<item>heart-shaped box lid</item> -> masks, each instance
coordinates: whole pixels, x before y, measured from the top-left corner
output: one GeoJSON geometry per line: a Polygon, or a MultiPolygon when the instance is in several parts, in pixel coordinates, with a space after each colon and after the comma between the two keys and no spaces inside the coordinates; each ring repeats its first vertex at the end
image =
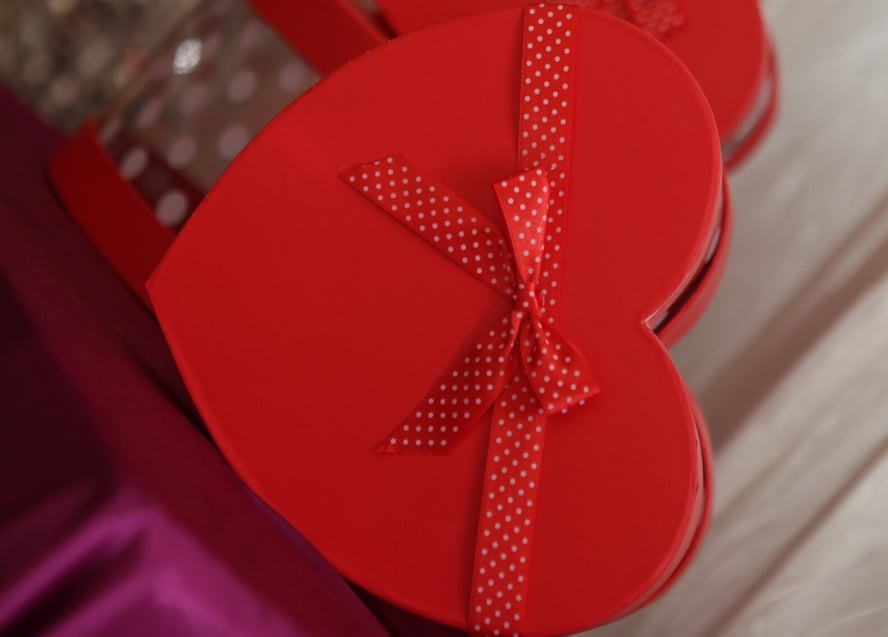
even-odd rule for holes
{"type": "MultiPolygon", "coordinates": [[[[335,73],[288,107],[238,156],[182,232],[148,285],[150,296],[181,371],[214,439],[248,484],[351,580],[394,603],[446,624],[466,627],[490,415],[442,456],[385,456],[374,451],[458,356],[511,307],[501,296],[471,277],[346,183],[341,174],[369,161],[399,153],[453,189],[498,228],[504,225],[492,184],[517,172],[524,13],[512,10],[454,22],[391,42],[335,73]]],[[[703,479],[693,399],[650,327],[686,286],[703,261],[718,218],[722,172],[716,127],[706,99],[686,69],[664,46],[615,18],[584,10],[576,12],[575,103],[570,188],[561,240],[563,266],[558,330],[582,353],[601,391],[584,405],[550,417],[523,635],[568,633],[608,621],[655,595],[679,566],[699,527],[703,479]]]]}

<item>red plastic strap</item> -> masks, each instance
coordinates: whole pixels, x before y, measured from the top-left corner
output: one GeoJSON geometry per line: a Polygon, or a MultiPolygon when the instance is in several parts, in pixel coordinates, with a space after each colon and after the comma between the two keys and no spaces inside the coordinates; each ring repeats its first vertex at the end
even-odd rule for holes
{"type": "MultiPolygon", "coordinates": [[[[112,266],[146,305],[150,305],[145,289],[145,283],[162,258],[173,239],[173,234],[159,223],[147,203],[120,174],[119,170],[100,142],[92,122],[88,123],[66,142],[51,160],[49,167],[51,181],[69,212],[112,266]]],[[[248,0],[255,10],[297,51],[317,70],[325,75],[387,39],[349,0],[313,0],[309,2],[290,2],[275,0],[248,0]]],[[[180,188],[189,192],[193,201],[200,194],[180,184],[180,188]]]]}
{"type": "Polygon", "coordinates": [[[150,307],[145,285],[149,277],[171,244],[174,236],[159,223],[145,201],[121,175],[117,167],[100,143],[93,124],[88,123],[63,145],[50,161],[48,167],[51,181],[70,214],[99,251],[146,306],[150,307]]]}
{"type": "Polygon", "coordinates": [[[349,0],[247,0],[250,4],[281,37],[310,64],[322,74],[328,74],[358,56],[387,41],[386,36],[349,0]]]}
{"type": "Polygon", "coordinates": [[[389,454],[443,454],[491,409],[492,419],[470,597],[469,626],[478,635],[521,635],[526,612],[544,442],[549,416],[582,404],[599,391],[581,356],[556,330],[560,287],[575,94],[577,22],[570,6],[544,4],[526,9],[519,116],[519,173],[494,185],[509,237],[449,188],[396,155],[352,168],[341,176],[354,189],[407,226],[459,266],[512,302],[510,313],[494,324],[440,379],[406,419],[385,439],[379,451],[389,454]]]}

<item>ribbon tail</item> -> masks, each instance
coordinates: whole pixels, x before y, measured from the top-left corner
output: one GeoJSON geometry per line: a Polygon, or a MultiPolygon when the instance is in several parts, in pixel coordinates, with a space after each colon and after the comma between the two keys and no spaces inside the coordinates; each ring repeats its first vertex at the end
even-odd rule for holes
{"type": "Polygon", "coordinates": [[[521,635],[526,614],[532,556],[547,419],[524,373],[519,370],[494,407],[474,563],[469,614],[469,630],[475,635],[521,635]]]}
{"type": "Polygon", "coordinates": [[[514,177],[495,183],[494,187],[507,227],[513,250],[513,256],[518,278],[525,284],[535,284],[539,279],[547,233],[550,195],[549,177],[542,168],[534,168],[523,171],[514,177]]]}
{"type": "Polygon", "coordinates": [[[443,455],[487,413],[519,365],[514,355],[516,332],[508,315],[490,328],[487,334],[468,351],[461,360],[446,371],[408,417],[384,439],[377,448],[377,453],[402,455],[431,454],[443,455]]]}
{"type": "Polygon", "coordinates": [[[526,322],[521,337],[521,354],[525,364],[525,371],[543,409],[549,414],[561,413],[573,407],[583,404],[585,400],[598,394],[600,389],[584,357],[571,343],[557,332],[546,328],[538,316],[529,326],[526,322]]]}
{"type": "Polygon", "coordinates": [[[392,155],[385,158],[357,166],[342,173],[339,177],[357,192],[396,219],[469,274],[506,298],[510,298],[512,291],[512,270],[506,238],[498,226],[438,179],[423,172],[400,155],[392,155]]]}

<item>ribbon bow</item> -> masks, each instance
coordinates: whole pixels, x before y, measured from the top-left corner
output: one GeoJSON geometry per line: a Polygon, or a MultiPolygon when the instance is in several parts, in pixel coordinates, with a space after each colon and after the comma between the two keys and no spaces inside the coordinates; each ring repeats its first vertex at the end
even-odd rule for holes
{"type": "Polygon", "coordinates": [[[565,223],[575,91],[577,20],[570,6],[543,4],[525,9],[519,128],[519,173],[494,185],[508,234],[447,186],[417,169],[397,154],[349,169],[341,177],[358,192],[415,232],[449,259],[512,303],[512,308],[460,360],[445,373],[414,410],[384,441],[378,451],[389,454],[442,453],[492,408],[492,419],[470,596],[469,625],[475,634],[520,636],[525,614],[544,443],[549,416],[580,404],[599,391],[577,350],[556,331],[563,256],[562,241],[565,223]]]}
{"type": "Polygon", "coordinates": [[[513,303],[511,311],[489,329],[483,338],[473,345],[458,363],[446,372],[405,421],[389,435],[378,450],[385,453],[446,453],[446,448],[478,422],[519,372],[532,389],[543,412],[553,415],[581,402],[598,391],[579,354],[546,320],[548,289],[539,286],[547,247],[550,189],[547,172],[540,168],[530,169],[493,185],[508,229],[509,241],[495,224],[443,184],[421,173],[401,156],[397,155],[359,166],[342,174],[342,178],[471,274],[513,303]]]}

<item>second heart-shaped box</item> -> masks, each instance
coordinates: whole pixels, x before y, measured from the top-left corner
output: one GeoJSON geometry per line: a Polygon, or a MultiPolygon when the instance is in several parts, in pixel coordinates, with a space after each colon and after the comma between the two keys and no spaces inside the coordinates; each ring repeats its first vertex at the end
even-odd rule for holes
{"type": "MultiPolygon", "coordinates": [[[[779,91],[776,60],[762,17],[759,0],[583,0],[571,0],[572,4],[608,13],[640,28],[661,41],[685,63],[702,88],[713,109],[721,138],[724,162],[730,166],[738,165],[761,142],[775,115],[779,91]]],[[[525,4],[519,0],[378,0],[381,17],[397,33],[406,33],[447,20],[525,4]]]]}

